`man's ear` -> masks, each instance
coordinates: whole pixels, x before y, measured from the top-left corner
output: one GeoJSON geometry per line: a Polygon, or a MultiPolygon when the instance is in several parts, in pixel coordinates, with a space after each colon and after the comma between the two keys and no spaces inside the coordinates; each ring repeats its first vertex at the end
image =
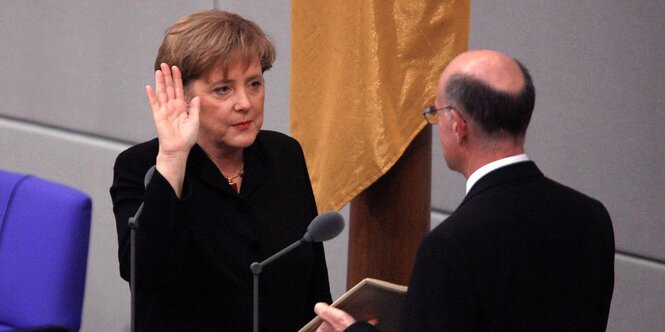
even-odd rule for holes
{"type": "Polygon", "coordinates": [[[453,122],[452,129],[458,144],[462,143],[467,137],[469,133],[469,126],[465,119],[455,110],[451,110],[450,114],[452,118],[453,122]]]}

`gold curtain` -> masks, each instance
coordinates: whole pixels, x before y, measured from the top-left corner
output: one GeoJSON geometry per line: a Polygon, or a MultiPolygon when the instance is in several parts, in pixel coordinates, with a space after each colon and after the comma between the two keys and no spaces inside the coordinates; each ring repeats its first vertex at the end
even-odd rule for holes
{"type": "Polygon", "coordinates": [[[319,210],[338,210],[389,170],[399,158],[419,131],[426,125],[422,112],[424,106],[433,102],[440,73],[452,58],[467,49],[470,9],[470,0],[341,0],[329,1],[307,0],[292,0],[292,49],[290,113],[292,134],[303,146],[319,210]]]}

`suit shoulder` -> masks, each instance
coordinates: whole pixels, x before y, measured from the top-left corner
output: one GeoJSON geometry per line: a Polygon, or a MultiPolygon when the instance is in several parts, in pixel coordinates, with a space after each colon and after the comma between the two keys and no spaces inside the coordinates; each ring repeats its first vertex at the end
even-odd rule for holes
{"type": "Polygon", "coordinates": [[[468,233],[474,233],[473,225],[467,221],[463,215],[460,215],[460,211],[455,211],[427,234],[423,242],[429,245],[445,243],[448,244],[452,244],[458,241],[464,241],[466,238],[468,233]]]}
{"type": "Polygon", "coordinates": [[[154,137],[154,139],[134,145],[121,152],[116,159],[115,164],[115,168],[126,167],[129,165],[135,165],[142,169],[144,165],[148,165],[148,167],[155,164],[156,157],[159,149],[158,139],[154,137]]]}
{"type": "Polygon", "coordinates": [[[577,202],[578,204],[591,205],[599,207],[606,210],[603,204],[599,200],[584,193],[573,188],[558,182],[546,177],[545,180],[548,185],[547,188],[558,195],[558,196],[566,199],[572,202],[577,202]]]}

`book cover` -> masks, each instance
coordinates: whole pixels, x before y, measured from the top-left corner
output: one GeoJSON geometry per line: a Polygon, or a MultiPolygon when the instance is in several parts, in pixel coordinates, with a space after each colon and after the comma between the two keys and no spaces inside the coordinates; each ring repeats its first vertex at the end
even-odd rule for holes
{"type": "MultiPolygon", "coordinates": [[[[365,278],[360,282],[337,299],[331,305],[347,312],[357,320],[369,320],[377,317],[379,321],[376,326],[383,332],[397,331],[398,327],[401,309],[406,295],[407,287],[381,280],[369,278],[365,278]]],[[[321,322],[320,317],[316,317],[302,328],[298,332],[314,332],[321,322]]]]}

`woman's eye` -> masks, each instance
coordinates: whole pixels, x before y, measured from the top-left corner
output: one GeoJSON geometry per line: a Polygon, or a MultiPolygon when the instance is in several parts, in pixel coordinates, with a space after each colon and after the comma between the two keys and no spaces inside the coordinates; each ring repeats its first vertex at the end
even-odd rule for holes
{"type": "Polygon", "coordinates": [[[260,88],[262,84],[262,82],[258,80],[254,81],[253,81],[250,83],[250,87],[256,89],[260,88]]]}
{"type": "Polygon", "coordinates": [[[214,88],[214,92],[220,94],[227,94],[230,90],[231,89],[227,86],[221,86],[223,87],[219,87],[215,89],[214,88]]]}

